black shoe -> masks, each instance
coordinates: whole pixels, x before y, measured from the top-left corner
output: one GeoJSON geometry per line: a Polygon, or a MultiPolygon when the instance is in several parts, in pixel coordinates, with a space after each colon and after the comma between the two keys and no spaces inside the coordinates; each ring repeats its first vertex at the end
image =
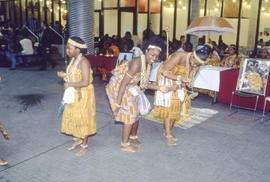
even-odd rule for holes
{"type": "Polygon", "coordinates": [[[40,68],[41,71],[45,71],[47,69],[43,67],[40,68]]]}
{"type": "Polygon", "coordinates": [[[16,68],[9,68],[9,70],[16,70],[16,68]]]}

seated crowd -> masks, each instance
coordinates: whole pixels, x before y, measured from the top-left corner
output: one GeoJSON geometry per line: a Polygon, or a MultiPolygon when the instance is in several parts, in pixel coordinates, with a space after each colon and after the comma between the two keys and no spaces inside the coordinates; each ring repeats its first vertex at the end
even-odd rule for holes
{"type": "Polygon", "coordinates": [[[51,44],[53,43],[54,37],[53,33],[48,27],[47,22],[42,22],[39,31],[36,35],[33,31],[32,34],[24,27],[16,27],[10,23],[5,27],[1,27],[0,36],[0,65],[10,65],[10,70],[15,70],[19,66],[28,66],[31,64],[37,64],[41,66],[40,70],[46,70],[47,66],[47,62],[49,62],[53,69],[56,65],[50,57],[51,49],[51,44]]]}

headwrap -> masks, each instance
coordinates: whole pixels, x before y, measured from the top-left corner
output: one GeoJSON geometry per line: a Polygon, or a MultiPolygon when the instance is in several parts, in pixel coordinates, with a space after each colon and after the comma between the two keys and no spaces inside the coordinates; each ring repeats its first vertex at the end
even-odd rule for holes
{"type": "Polygon", "coordinates": [[[150,45],[146,48],[149,49],[159,49],[157,50],[161,51],[163,50],[159,47],[155,45],[150,45]]]}
{"type": "Polygon", "coordinates": [[[83,44],[76,41],[70,38],[68,39],[68,43],[69,43],[74,46],[80,48],[85,48],[86,50],[87,46],[84,42],[83,44]]]}
{"type": "Polygon", "coordinates": [[[207,63],[207,59],[211,51],[211,47],[208,45],[199,45],[193,53],[196,60],[202,64],[206,64],[207,63]]]}

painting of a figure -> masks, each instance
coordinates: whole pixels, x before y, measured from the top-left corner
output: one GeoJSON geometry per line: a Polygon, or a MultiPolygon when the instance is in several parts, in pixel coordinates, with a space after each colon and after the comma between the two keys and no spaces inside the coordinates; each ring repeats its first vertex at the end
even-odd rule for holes
{"type": "Polygon", "coordinates": [[[236,90],[253,94],[261,95],[265,95],[268,79],[270,63],[270,60],[260,60],[247,58],[242,60],[242,62],[238,78],[237,86],[236,90]]]}

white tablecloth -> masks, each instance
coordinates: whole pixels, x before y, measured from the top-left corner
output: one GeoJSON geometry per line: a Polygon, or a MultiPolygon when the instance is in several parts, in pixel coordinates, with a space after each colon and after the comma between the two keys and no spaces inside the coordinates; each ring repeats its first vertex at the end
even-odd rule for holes
{"type": "Polygon", "coordinates": [[[232,69],[230,68],[226,68],[214,66],[207,65],[205,66],[201,66],[198,72],[195,77],[193,85],[193,87],[197,88],[206,89],[214,91],[219,92],[220,76],[220,72],[222,71],[232,69]]]}
{"type": "MultiPolygon", "coordinates": [[[[206,89],[214,91],[219,92],[220,76],[220,72],[226,70],[230,69],[231,68],[226,68],[214,66],[207,65],[205,66],[200,66],[200,68],[194,79],[193,87],[198,88],[206,89]]],[[[153,82],[157,82],[156,81],[157,72],[162,63],[153,63],[151,72],[149,80],[153,82]]]]}

